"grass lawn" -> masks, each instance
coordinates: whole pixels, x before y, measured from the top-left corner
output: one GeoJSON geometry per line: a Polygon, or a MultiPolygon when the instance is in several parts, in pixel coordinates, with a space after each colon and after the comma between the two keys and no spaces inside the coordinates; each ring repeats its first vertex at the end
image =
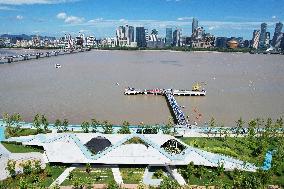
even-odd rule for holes
{"type": "Polygon", "coordinates": [[[1,142],[1,143],[6,149],[12,153],[23,153],[34,152],[38,152],[42,153],[45,151],[42,148],[38,147],[39,148],[29,146],[25,146],[19,143],[13,143],[5,142],[1,142]]]}
{"type": "MultiPolygon", "coordinates": [[[[112,171],[110,168],[91,168],[91,171],[89,175],[85,170],[85,168],[77,168],[72,171],[73,175],[73,178],[79,178],[83,184],[101,184],[108,183],[112,181],[114,181],[114,179],[112,171]]],[[[65,186],[70,186],[74,183],[68,178],[60,185],[65,186]]]]}
{"type": "Polygon", "coordinates": [[[249,141],[244,139],[245,138],[229,138],[225,139],[217,138],[208,138],[204,137],[206,138],[181,138],[182,141],[191,146],[203,149],[210,152],[222,154],[237,158],[238,159],[252,163],[256,164],[256,165],[260,166],[263,164],[264,158],[263,156],[255,157],[252,154],[253,151],[250,147],[249,141]]]}
{"type": "MultiPolygon", "coordinates": [[[[36,129],[24,128],[20,128],[12,127],[14,128],[9,128],[11,129],[7,128],[5,130],[5,134],[6,138],[12,137],[25,136],[34,135],[38,134],[38,131],[36,129]]],[[[49,130],[48,132],[50,132],[49,130]]]]}
{"type": "Polygon", "coordinates": [[[127,167],[120,167],[119,169],[121,173],[123,180],[124,183],[127,184],[138,184],[143,180],[143,176],[145,169],[145,167],[138,167],[140,168],[134,167],[133,168],[127,167]]]}
{"type": "Polygon", "coordinates": [[[35,182],[34,179],[34,174],[26,175],[22,174],[18,175],[13,179],[14,178],[7,178],[6,180],[0,181],[0,188],[19,188],[21,182],[23,182],[23,180],[26,184],[27,182],[28,188],[34,188],[49,187],[52,183],[66,168],[65,166],[57,166],[47,165],[50,171],[50,175],[48,176],[45,171],[37,175],[39,182],[35,182]]]}

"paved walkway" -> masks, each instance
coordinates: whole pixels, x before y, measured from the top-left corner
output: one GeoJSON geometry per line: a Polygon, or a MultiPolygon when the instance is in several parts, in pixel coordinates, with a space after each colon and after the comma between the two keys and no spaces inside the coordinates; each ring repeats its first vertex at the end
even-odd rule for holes
{"type": "Polygon", "coordinates": [[[111,168],[113,173],[114,178],[117,184],[123,184],[123,180],[121,174],[119,170],[119,167],[117,166],[113,168],[111,168]]]}
{"type": "Polygon", "coordinates": [[[9,152],[0,142],[0,155],[7,155],[11,154],[10,150],[9,152]]]}
{"type": "Polygon", "coordinates": [[[72,166],[66,169],[65,170],[59,177],[55,180],[54,181],[50,186],[51,187],[57,185],[55,184],[61,185],[64,181],[69,175],[70,172],[76,168],[75,166],[72,166]]]}
{"type": "Polygon", "coordinates": [[[186,181],[184,179],[181,175],[182,174],[179,174],[175,166],[171,166],[170,168],[170,166],[166,166],[166,168],[170,175],[176,180],[177,180],[177,181],[181,186],[186,185],[186,181]]]}
{"type": "Polygon", "coordinates": [[[152,179],[152,175],[153,177],[154,172],[149,172],[149,166],[145,168],[145,170],[143,178],[143,183],[147,185],[156,186],[160,185],[160,184],[162,180],[163,179],[152,179]]]}

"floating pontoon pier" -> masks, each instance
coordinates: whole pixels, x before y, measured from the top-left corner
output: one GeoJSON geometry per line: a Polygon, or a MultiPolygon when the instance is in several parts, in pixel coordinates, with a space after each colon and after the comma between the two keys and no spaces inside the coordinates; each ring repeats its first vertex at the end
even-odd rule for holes
{"type": "Polygon", "coordinates": [[[128,95],[139,95],[137,94],[145,95],[149,94],[156,95],[160,95],[165,96],[174,119],[176,125],[190,128],[191,126],[188,122],[185,115],[178,104],[174,97],[174,95],[181,96],[204,96],[206,95],[206,91],[205,89],[201,89],[201,84],[197,83],[193,85],[192,90],[186,90],[166,89],[158,89],[160,88],[152,89],[144,89],[144,90],[132,88],[128,87],[123,94],[128,95]]]}

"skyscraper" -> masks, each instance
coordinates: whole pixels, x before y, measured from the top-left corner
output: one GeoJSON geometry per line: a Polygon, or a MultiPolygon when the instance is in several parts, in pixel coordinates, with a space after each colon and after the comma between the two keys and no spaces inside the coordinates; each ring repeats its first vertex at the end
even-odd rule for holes
{"type": "Polygon", "coordinates": [[[140,47],[146,47],[146,40],[145,31],[144,27],[136,27],[136,38],[137,46],[140,47]]]}
{"type": "Polygon", "coordinates": [[[253,34],[252,43],[252,47],[256,49],[260,46],[259,45],[260,31],[258,30],[254,30],[253,34]]]}
{"type": "Polygon", "coordinates": [[[275,30],[271,45],[276,48],[279,48],[281,43],[282,37],[282,31],[283,25],[280,21],[279,23],[276,23],[275,30]]]}
{"type": "Polygon", "coordinates": [[[266,43],[266,36],[267,28],[267,24],[266,23],[262,23],[261,26],[261,28],[259,40],[259,48],[265,48],[266,46],[265,41],[266,43]]]}
{"type": "Polygon", "coordinates": [[[173,45],[176,46],[181,46],[181,30],[180,29],[176,29],[173,33],[173,45]]]}
{"type": "Polygon", "coordinates": [[[265,45],[267,48],[269,46],[270,42],[270,32],[266,32],[265,45]]]}
{"type": "Polygon", "coordinates": [[[130,45],[132,41],[133,43],[134,41],[134,27],[132,26],[126,25],[125,27],[125,31],[127,40],[127,44],[130,45]]]}
{"type": "Polygon", "coordinates": [[[172,28],[166,28],[166,46],[171,46],[173,42],[173,35],[172,28]]]}
{"type": "Polygon", "coordinates": [[[195,18],[193,18],[192,25],[192,35],[194,32],[198,27],[198,20],[195,18]]]}
{"type": "Polygon", "coordinates": [[[117,44],[120,46],[128,46],[132,43],[130,42],[134,42],[134,28],[135,27],[131,26],[125,25],[127,26],[119,26],[116,31],[117,44]]]}

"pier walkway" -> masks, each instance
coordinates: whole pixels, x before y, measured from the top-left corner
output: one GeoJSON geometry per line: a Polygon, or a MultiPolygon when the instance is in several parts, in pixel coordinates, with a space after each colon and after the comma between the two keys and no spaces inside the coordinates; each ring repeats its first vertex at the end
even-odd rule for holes
{"type": "Polygon", "coordinates": [[[174,114],[174,118],[176,122],[176,124],[188,127],[190,127],[190,126],[187,120],[185,115],[182,111],[180,107],[174,97],[171,91],[166,91],[165,94],[165,96],[169,105],[171,108],[172,113],[174,114]]]}

